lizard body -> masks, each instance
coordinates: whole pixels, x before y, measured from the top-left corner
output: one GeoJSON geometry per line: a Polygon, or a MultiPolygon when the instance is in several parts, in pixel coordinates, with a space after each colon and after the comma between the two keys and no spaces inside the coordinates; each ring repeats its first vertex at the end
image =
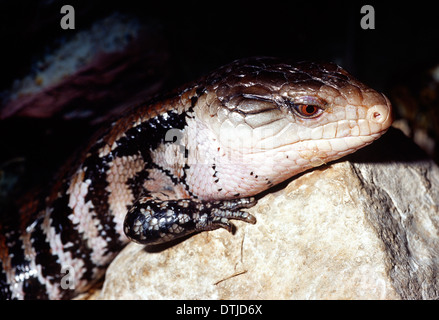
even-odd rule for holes
{"type": "Polygon", "coordinates": [[[234,62],[165,97],[134,108],[97,135],[79,157],[63,169],[47,193],[20,208],[19,214],[11,216],[8,222],[0,225],[0,297],[12,299],[67,299],[87,290],[104,273],[107,266],[129,240],[145,244],[161,243],[195,232],[232,227],[229,220],[236,219],[256,223],[255,218],[243,210],[255,204],[253,196],[303,171],[337,159],[371,143],[385,132],[391,124],[391,105],[386,97],[358,81],[337,65],[307,62],[293,63],[272,58],[252,58],[234,62]],[[71,266],[74,290],[63,288],[64,266],[71,266]]]}

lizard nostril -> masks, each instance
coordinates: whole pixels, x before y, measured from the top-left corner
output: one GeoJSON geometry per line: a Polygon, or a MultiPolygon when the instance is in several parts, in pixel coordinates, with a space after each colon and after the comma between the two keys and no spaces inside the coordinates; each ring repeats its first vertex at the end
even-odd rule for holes
{"type": "Polygon", "coordinates": [[[386,105],[375,105],[368,110],[368,120],[378,124],[383,124],[388,120],[390,112],[389,107],[386,105]]]}
{"type": "Polygon", "coordinates": [[[381,113],[377,112],[374,112],[373,115],[373,119],[377,122],[381,122],[382,117],[381,113]]]}

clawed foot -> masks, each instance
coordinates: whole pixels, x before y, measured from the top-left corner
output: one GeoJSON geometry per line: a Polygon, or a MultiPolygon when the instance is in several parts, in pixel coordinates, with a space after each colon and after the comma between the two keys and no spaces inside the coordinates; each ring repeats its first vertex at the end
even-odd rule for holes
{"type": "Polygon", "coordinates": [[[196,199],[171,200],[161,201],[144,198],[137,201],[129,211],[125,219],[124,226],[124,230],[127,236],[132,240],[138,243],[145,244],[157,244],[167,242],[192,233],[202,231],[208,231],[223,228],[232,232],[232,225],[229,220],[239,220],[254,224],[256,223],[256,218],[248,212],[239,209],[250,208],[256,204],[255,198],[245,198],[229,200],[203,201],[196,199]]]}

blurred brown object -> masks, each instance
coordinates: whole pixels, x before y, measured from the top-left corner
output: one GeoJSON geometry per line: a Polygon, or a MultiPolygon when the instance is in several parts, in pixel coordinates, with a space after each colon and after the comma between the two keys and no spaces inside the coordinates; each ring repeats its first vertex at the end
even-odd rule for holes
{"type": "Polygon", "coordinates": [[[90,29],[80,31],[68,40],[66,40],[56,49],[47,54],[33,67],[34,71],[24,78],[15,80],[10,90],[3,94],[3,102],[0,106],[0,119],[5,119],[13,116],[43,118],[58,117],[66,120],[77,119],[88,119],[90,123],[97,124],[122,111],[126,107],[140,102],[156,93],[162,86],[168,74],[169,56],[166,43],[158,28],[141,24],[137,19],[117,13],[93,24],[90,29]]]}
{"type": "Polygon", "coordinates": [[[406,74],[399,79],[405,79],[397,83],[391,90],[391,99],[396,110],[398,119],[395,121],[394,126],[402,130],[406,135],[410,137],[439,164],[439,68],[439,64],[433,67],[421,68],[417,71],[406,74]]]}

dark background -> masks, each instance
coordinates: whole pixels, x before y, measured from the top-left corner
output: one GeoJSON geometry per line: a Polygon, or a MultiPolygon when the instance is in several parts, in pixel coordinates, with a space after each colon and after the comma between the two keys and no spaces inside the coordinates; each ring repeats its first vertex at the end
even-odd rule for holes
{"type": "MultiPolygon", "coordinates": [[[[166,45],[169,69],[161,90],[166,91],[198,77],[219,66],[239,58],[257,55],[286,57],[298,60],[324,60],[338,63],[362,81],[389,96],[394,104],[392,90],[399,85],[408,88],[405,92],[416,99],[423,86],[432,86],[433,103],[415,105],[411,123],[418,123],[417,114],[425,114],[423,124],[435,139],[439,139],[439,118],[437,110],[439,103],[439,85],[431,83],[426,72],[439,63],[439,22],[435,4],[430,1],[290,1],[145,1],[122,0],[118,1],[61,1],[51,0],[17,1],[0,1],[0,94],[10,89],[14,79],[19,79],[31,73],[36,61],[58,46],[62,39],[69,39],[75,32],[88,29],[95,22],[117,12],[132,14],[156,30],[166,45]],[[61,17],[60,8],[67,3],[75,8],[75,30],[63,30],[60,26],[61,17]],[[360,12],[362,5],[372,5],[375,10],[375,30],[364,30],[359,26],[362,16],[360,12]],[[436,127],[429,124],[436,123],[436,127]]],[[[2,195],[2,188],[8,190],[15,185],[16,173],[31,185],[44,181],[68,157],[71,152],[86,141],[95,129],[82,120],[68,121],[57,116],[50,119],[14,117],[0,121],[0,203],[2,195]]]]}
{"type": "Polygon", "coordinates": [[[380,90],[385,90],[394,78],[406,73],[438,62],[439,44],[439,25],[436,7],[432,1],[284,1],[134,1],[126,0],[114,2],[108,1],[41,1],[0,1],[0,33],[2,72],[0,79],[0,89],[8,88],[14,78],[27,74],[36,56],[45,52],[53,40],[88,27],[95,21],[115,11],[131,13],[148,22],[153,21],[163,29],[163,35],[169,44],[174,77],[170,84],[188,80],[236,58],[259,55],[282,56],[303,60],[331,60],[337,62],[361,79],[380,90]],[[61,17],[60,8],[65,4],[71,4],[76,10],[76,30],[62,30],[59,25],[61,17]],[[375,30],[364,30],[360,28],[361,7],[366,4],[375,7],[375,30]]]}

